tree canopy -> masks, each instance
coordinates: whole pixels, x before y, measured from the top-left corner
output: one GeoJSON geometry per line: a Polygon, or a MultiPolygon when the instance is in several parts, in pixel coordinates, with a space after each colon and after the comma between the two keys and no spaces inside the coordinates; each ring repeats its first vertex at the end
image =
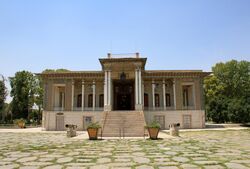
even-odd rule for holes
{"type": "Polygon", "coordinates": [[[30,111],[35,102],[36,103],[40,105],[42,104],[42,93],[43,93],[42,89],[40,85],[40,82],[37,76],[36,76],[30,72],[26,71],[21,71],[16,73],[14,77],[9,78],[11,87],[12,88],[10,93],[13,98],[12,103],[12,108],[13,118],[23,118],[27,119],[30,111]]]}
{"type": "Polygon", "coordinates": [[[0,79],[0,112],[4,107],[4,105],[7,94],[7,90],[5,85],[5,81],[3,80],[5,80],[3,76],[2,75],[2,79],[0,79]]]}
{"type": "Polygon", "coordinates": [[[206,102],[205,103],[206,105],[207,119],[218,123],[227,122],[250,122],[250,62],[246,61],[239,61],[233,60],[225,63],[218,63],[212,68],[213,74],[205,79],[204,83],[205,91],[206,102]]]}
{"type": "Polygon", "coordinates": [[[66,69],[60,68],[62,69],[46,69],[41,73],[47,73],[60,72],[58,73],[63,72],[67,72],[71,71],[66,69]]]}

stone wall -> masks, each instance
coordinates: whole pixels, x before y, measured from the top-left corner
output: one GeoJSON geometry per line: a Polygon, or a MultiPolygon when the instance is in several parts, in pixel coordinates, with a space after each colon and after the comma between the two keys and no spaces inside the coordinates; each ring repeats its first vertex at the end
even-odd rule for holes
{"type": "Polygon", "coordinates": [[[145,119],[147,123],[149,123],[153,121],[156,115],[157,116],[164,116],[165,122],[165,127],[163,128],[167,129],[169,128],[169,124],[174,123],[180,123],[180,128],[184,128],[183,121],[184,115],[190,115],[191,117],[191,124],[190,128],[204,128],[205,126],[205,111],[203,110],[174,110],[172,111],[144,111],[145,119]]]}
{"type": "MultiPolygon", "coordinates": [[[[67,124],[72,124],[77,125],[77,130],[83,130],[83,126],[84,120],[82,119],[86,116],[91,117],[93,118],[93,122],[99,122],[100,124],[102,123],[103,113],[102,111],[95,111],[91,112],[91,111],[86,112],[70,111],[59,112],[55,111],[43,111],[43,128],[45,128],[45,130],[52,131],[53,131],[57,130],[56,123],[56,116],[63,116],[64,118],[64,125],[67,124]]],[[[66,131],[66,128],[65,129],[66,131]]]]}

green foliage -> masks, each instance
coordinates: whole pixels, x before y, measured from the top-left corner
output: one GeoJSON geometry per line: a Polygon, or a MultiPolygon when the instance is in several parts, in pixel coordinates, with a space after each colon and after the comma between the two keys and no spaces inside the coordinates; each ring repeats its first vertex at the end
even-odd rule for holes
{"type": "Polygon", "coordinates": [[[157,121],[152,121],[151,123],[144,127],[147,128],[156,128],[160,129],[161,126],[160,125],[157,121]]]}
{"type": "Polygon", "coordinates": [[[90,123],[87,127],[87,129],[97,129],[101,128],[101,125],[97,122],[93,123],[90,123]]]}
{"type": "Polygon", "coordinates": [[[28,122],[24,119],[22,118],[18,119],[13,120],[13,123],[18,125],[20,123],[24,123],[28,122]]]}
{"type": "Polygon", "coordinates": [[[7,95],[7,90],[5,86],[4,79],[3,77],[1,81],[0,79],[0,111],[2,111],[4,107],[5,100],[7,95]]]}
{"type": "Polygon", "coordinates": [[[224,63],[219,63],[215,65],[212,69],[214,74],[204,80],[204,84],[206,101],[205,100],[206,107],[207,119],[213,121],[217,123],[230,122],[235,122],[242,123],[250,121],[250,62],[246,61],[242,61],[238,62],[234,60],[224,63]]]}
{"type": "Polygon", "coordinates": [[[64,69],[60,68],[62,69],[46,69],[41,73],[51,73],[60,72],[58,73],[63,72],[68,72],[71,70],[64,69]]]}
{"type": "Polygon", "coordinates": [[[12,108],[13,118],[22,118],[27,119],[33,105],[36,103],[40,106],[42,105],[42,91],[41,84],[39,80],[35,75],[30,72],[26,71],[21,71],[16,73],[14,77],[9,78],[10,80],[11,89],[11,93],[10,93],[13,98],[12,103],[12,108]]]}

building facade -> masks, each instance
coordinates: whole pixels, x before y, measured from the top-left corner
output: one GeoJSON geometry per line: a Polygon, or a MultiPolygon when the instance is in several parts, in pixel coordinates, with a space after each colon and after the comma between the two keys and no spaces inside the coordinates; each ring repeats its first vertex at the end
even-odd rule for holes
{"type": "Polygon", "coordinates": [[[44,83],[44,98],[43,127],[47,130],[65,130],[64,124],[76,124],[79,130],[84,130],[90,122],[98,122],[102,125],[103,134],[107,136],[125,135],[130,136],[141,135],[144,125],[154,120],[158,121],[161,125],[162,129],[167,129],[170,123],[180,123],[180,128],[201,128],[205,127],[205,118],[203,88],[203,78],[210,73],[199,70],[145,70],[145,66],[147,59],[139,56],[139,52],[133,55],[125,56],[109,54],[107,58],[103,58],[99,59],[102,69],[101,71],[82,71],[50,72],[40,74],[44,83]],[[136,133],[131,133],[132,129],[136,133]]]}

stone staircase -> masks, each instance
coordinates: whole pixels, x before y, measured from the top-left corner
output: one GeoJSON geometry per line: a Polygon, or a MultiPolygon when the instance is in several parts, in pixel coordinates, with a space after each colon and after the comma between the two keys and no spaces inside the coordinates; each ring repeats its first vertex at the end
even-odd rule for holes
{"type": "Polygon", "coordinates": [[[105,137],[143,137],[144,135],[144,127],[146,123],[145,122],[144,115],[143,111],[112,111],[108,112],[104,112],[102,130],[102,136],[105,137]]]}

